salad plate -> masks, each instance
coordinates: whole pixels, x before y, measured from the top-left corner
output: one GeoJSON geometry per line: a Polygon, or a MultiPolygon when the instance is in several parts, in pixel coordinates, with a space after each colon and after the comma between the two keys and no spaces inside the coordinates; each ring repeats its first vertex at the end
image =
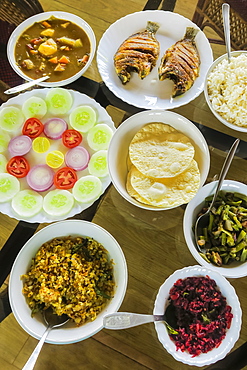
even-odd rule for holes
{"type": "MultiPolygon", "coordinates": [[[[73,216],[81,212],[91,206],[104,192],[110,183],[110,178],[108,173],[104,173],[103,175],[95,176],[101,189],[95,197],[90,196],[82,201],[74,195],[75,184],[72,188],[65,190],[58,188],[54,183],[46,190],[42,189],[37,191],[42,198],[38,197],[43,201],[43,206],[39,212],[31,217],[23,214],[16,213],[13,207],[13,198],[8,201],[0,200],[0,212],[18,220],[23,220],[29,222],[48,223],[65,219],[73,216]],[[44,200],[47,194],[51,194],[53,190],[61,195],[65,194],[69,195],[70,201],[73,205],[68,212],[63,214],[53,213],[47,213],[44,200]]],[[[20,190],[36,190],[36,188],[30,188],[28,178],[34,168],[41,165],[48,167],[54,176],[57,170],[70,166],[66,162],[66,156],[69,149],[63,145],[62,138],[55,140],[48,140],[51,142],[50,147],[46,152],[39,153],[35,151],[33,146],[29,152],[24,156],[30,165],[30,169],[26,177],[18,178],[14,178],[20,190]],[[65,159],[58,168],[48,166],[48,153],[62,153],[65,159]]],[[[96,120],[94,128],[99,125],[107,126],[113,134],[115,130],[114,124],[111,118],[104,108],[93,99],[82,93],[72,90],[59,88],[71,94],[71,107],[67,112],[55,115],[48,109],[44,116],[39,119],[44,125],[51,119],[63,119],[67,124],[67,130],[74,129],[70,123],[70,117],[77,112],[77,108],[83,106],[95,112],[96,120]]],[[[6,107],[16,108],[23,111],[26,103],[31,98],[40,98],[45,102],[48,95],[54,89],[50,88],[41,88],[26,92],[12,98],[2,105],[0,109],[0,123],[1,127],[0,132],[0,143],[5,134],[9,137],[11,141],[23,134],[23,129],[25,121],[28,117],[24,117],[23,123],[19,127],[14,130],[5,131],[1,113],[6,107]]],[[[89,161],[93,155],[99,151],[97,148],[92,149],[88,142],[88,135],[90,131],[85,132],[81,132],[82,138],[82,142],[76,147],[87,153],[89,161]]],[[[87,167],[83,169],[76,169],[77,181],[92,175],[87,167]]],[[[9,145],[3,150],[0,144],[1,154],[8,162],[13,157],[8,149],[9,145]]],[[[3,173],[9,176],[5,166],[0,166],[0,177],[3,173]]],[[[43,139],[47,141],[45,130],[39,135],[43,139]]],[[[31,139],[33,145],[36,139],[31,139]]],[[[40,184],[36,184],[37,190],[40,184]]],[[[40,178],[43,175],[39,174],[40,178]]]]}
{"type": "Polygon", "coordinates": [[[213,61],[212,50],[208,40],[203,32],[190,20],[176,13],[167,11],[152,10],[133,13],[121,18],[111,25],[103,35],[99,43],[97,51],[97,65],[102,78],[107,87],[119,98],[131,105],[141,108],[148,109],[172,109],[188,103],[200,95],[204,88],[204,85],[206,73],[213,61]],[[160,44],[160,54],[155,66],[148,76],[141,80],[136,73],[132,73],[130,81],[124,85],[122,83],[118,77],[114,67],[114,56],[118,48],[128,37],[145,29],[148,21],[158,23],[159,27],[156,37],[160,44]],[[175,43],[183,38],[188,26],[193,27],[199,30],[195,40],[200,57],[200,68],[199,75],[190,89],[182,95],[172,98],[171,96],[173,84],[171,80],[159,81],[158,74],[158,68],[165,51],[175,43]]]}

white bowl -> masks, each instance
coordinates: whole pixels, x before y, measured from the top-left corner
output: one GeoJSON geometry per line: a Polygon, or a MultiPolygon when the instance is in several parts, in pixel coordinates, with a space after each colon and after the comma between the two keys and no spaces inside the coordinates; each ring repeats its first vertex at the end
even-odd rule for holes
{"type": "MultiPolygon", "coordinates": [[[[225,267],[220,267],[209,263],[203,258],[200,255],[196,248],[196,244],[194,234],[192,228],[195,224],[196,219],[198,214],[203,207],[205,198],[211,194],[215,193],[218,181],[213,182],[209,183],[201,188],[196,195],[187,206],[184,214],[183,223],[183,229],[185,240],[189,249],[191,253],[198,263],[220,273],[222,275],[229,278],[238,278],[243,277],[247,275],[247,262],[243,263],[239,263],[235,262],[225,267]]],[[[231,180],[224,180],[221,189],[225,191],[238,192],[247,195],[247,185],[243,184],[243,183],[231,180]]]]}
{"type": "Polygon", "coordinates": [[[49,19],[52,16],[56,17],[56,18],[70,21],[78,26],[84,30],[89,38],[90,42],[90,54],[89,59],[85,66],[77,73],[71,77],[60,81],[54,82],[49,82],[49,80],[39,83],[40,86],[48,87],[52,87],[63,86],[69,84],[73,82],[83,75],[89,67],[94,57],[95,52],[96,48],[96,40],[94,32],[91,27],[86,21],[79,17],[74,14],[66,12],[58,11],[51,11],[37,14],[30,17],[17,26],[14,30],[10,36],[7,46],[7,54],[9,62],[12,67],[17,74],[25,80],[32,81],[32,79],[25,74],[21,70],[16,63],[15,56],[15,46],[18,39],[21,34],[34,23],[49,19]]]}
{"type": "Polygon", "coordinates": [[[43,243],[52,239],[57,236],[64,236],[75,235],[91,237],[102,244],[109,253],[109,257],[114,260],[114,277],[116,285],[114,296],[94,321],[85,324],[77,328],[73,322],[69,322],[58,330],[51,331],[47,337],[46,342],[56,344],[67,344],[77,342],[85,339],[95,334],[103,328],[103,316],[109,313],[116,312],[119,308],[125,295],[127,284],[127,267],[125,258],[121,248],[115,239],[103,228],[93,223],[81,220],[67,220],[54,223],[42,229],[31,237],[18,254],[11,270],[9,286],[9,292],[10,304],[14,315],[17,321],[28,334],[38,339],[40,339],[46,328],[40,313],[31,318],[31,311],[22,292],[23,285],[20,276],[26,273],[34,256],[43,243]]]}
{"type": "Polygon", "coordinates": [[[200,367],[214,363],[225,357],[233,347],[239,337],[242,320],[242,313],[238,297],[232,285],[220,274],[208,268],[199,266],[190,266],[176,271],[171,275],[170,275],[160,288],[156,297],[153,314],[163,314],[166,307],[169,303],[168,299],[170,290],[178,279],[183,279],[192,276],[208,276],[215,281],[223,296],[226,296],[227,304],[232,307],[233,318],[230,327],[227,331],[225,336],[218,348],[216,348],[206,353],[200,354],[199,356],[193,357],[187,352],[176,351],[176,347],[174,342],[170,338],[163,322],[155,322],[155,327],[159,340],[167,351],[177,360],[182,362],[188,365],[200,367]]]}
{"type": "MultiPolygon", "coordinates": [[[[212,72],[215,67],[225,59],[228,59],[227,54],[224,54],[215,60],[210,67],[206,75],[205,83],[204,88],[204,92],[205,98],[210,109],[216,118],[222,123],[226,126],[234,130],[247,133],[247,127],[244,127],[238,126],[228,121],[222,117],[219,113],[215,111],[210,100],[208,93],[207,82],[209,74],[212,72]]],[[[242,50],[240,51],[235,51],[231,52],[231,57],[236,57],[242,54],[246,54],[247,56],[247,51],[242,50]]]]}
{"type": "Polygon", "coordinates": [[[175,207],[166,208],[151,206],[140,203],[129,195],[126,189],[127,170],[127,161],[129,145],[135,134],[144,126],[149,123],[156,122],[161,122],[168,124],[184,134],[191,139],[195,149],[195,157],[194,157],[198,164],[200,172],[200,188],[206,180],[208,174],[210,163],[210,156],[207,143],[204,137],[198,128],[190,121],[184,117],[176,113],[169,111],[157,110],[144,111],[136,114],[127,119],[118,127],[111,140],[108,152],[108,160],[109,172],[113,185],[123,198],[132,204],[141,208],[148,210],[160,211],[170,209],[175,207]]]}

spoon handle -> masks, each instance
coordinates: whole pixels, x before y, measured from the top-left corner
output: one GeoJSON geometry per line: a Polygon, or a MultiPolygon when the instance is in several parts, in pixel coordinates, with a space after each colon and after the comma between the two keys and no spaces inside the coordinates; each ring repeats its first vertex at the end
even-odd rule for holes
{"type": "Polygon", "coordinates": [[[44,343],[46,338],[48,334],[51,329],[52,328],[48,326],[41,338],[31,355],[26,363],[22,369],[23,370],[32,370],[34,367],[37,359],[44,343]]]}
{"type": "Polygon", "coordinates": [[[20,92],[29,88],[39,83],[48,79],[50,77],[48,76],[44,76],[38,79],[27,82],[24,83],[15,87],[9,89],[3,92],[6,94],[12,94],[20,92]]]}
{"type": "Polygon", "coordinates": [[[223,22],[225,41],[228,57],[229,62],[231,57],[230,51],[231,52],[230,32],[230,5],[227,3],[223,3],[222,6],[222,10],[223,22]]]}
{"type": "MultiPolygon", "coordinates": [[[[137,326],[143,324],[153,322],[158,320],[155,316],[151,315],[138,314],[125,312],[118,312],[116,313],[115,313],[104,316],[103,321],[104,328],[116,330],[129,328],[137,326]]],[[[160,320],[164,320],[164,316],[160,314],[160,320]]]]}
{"type": "Polygon", "coordinates": [[[228,171],[240,141],[240,139],[236,139],[234,143],[232,145],[228,153],[223,165],[220,173],[217,187],[215,192],[211,203],[209,208],[208,212],[210,211],[216,199],[222,184],[228,171]]]}

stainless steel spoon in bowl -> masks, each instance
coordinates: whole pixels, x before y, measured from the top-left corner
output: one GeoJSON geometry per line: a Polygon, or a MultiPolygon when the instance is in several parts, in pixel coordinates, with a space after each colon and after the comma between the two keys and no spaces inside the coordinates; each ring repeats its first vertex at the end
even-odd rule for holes
{"type": "Polygon", "coordinates": [[[222,12],[223,22],[225,41],[226,47],[228,59],[228,62],[230,62],[231,58],[231,51],[230,32],[230,5],[227,3],[223,3],[222,6],[222,12]]]}
{"type": "Polygon", "coordinates": [[[177,325],[176,323],[175,312],[172,305],[168,305],[166,309],[165,314],[161,315],[151,315],[139,314],[127,312],[117,312],[110,314],[104,316],[103,321],[104,328],[114,330],[125,329],[137,326],[148,323],[159,321],[163,321],[170,335],[171,334],[179,334],[176,330],[177,325]],[[169,322],[168,324],[167,319],[169,322]]]}
{"type": "Polygon", "coordinates": [[[214,204],[221,187],[229,168],[231,164],[237,148],[239,144],[240,140],[241,139],[236,139],[232,146],[231,147],[225,160],[219,176],[218,183],[217,187],[215,192],[211,203],[207,211],[199,217],[196,221],[194,234],[195,234],[196,245],[199,251],[199,252],[203,253],[203,248],[198,243],[200,234],[201,235],[202,235],[201,230],[203,230],[203,228],[208,226],[210,212],[214,204]]]}
{"type": "Polygon", "coordinates": [[[47,308],[49,309],[43,310],[43,317],[47,327],[39,342],[32,353],[22,370],[32,370],[35,364],[43,345],[47,336],[52,329],[60,327],[66,323],[70,320],[67,315],[63,315],[59,316],[55,314],[53,314],[53,312],[51,308],[47,308]]]}

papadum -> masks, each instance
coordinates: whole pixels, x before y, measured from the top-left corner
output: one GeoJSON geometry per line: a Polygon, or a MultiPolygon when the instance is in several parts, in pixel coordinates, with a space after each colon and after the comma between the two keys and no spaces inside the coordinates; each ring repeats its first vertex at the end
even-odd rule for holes
{"type": "Polygon", "coordinates": [[[178,175],[186,170],[190,164],[194,156],[194,147],[189,138],[169,125],[162,123],[149,123],[136,133],[131,142],[129,148],[129,152],[130,160],[139,171],[146,176],[154,178],[170,178],[178,175]]]}
{"type": "MultiPolygon", "coordinates": [[[[134,190],[131,196],[135,197],[138,201],[155,206],[165,208],[178,206],[189,202],[194,197],[200,186],[200,174],[197,163],[194,159],[191,162],[189,167],[182,173],[177,176],[170,178],[160,179],[150,178],[144,175],[134,166],[131,167],[128,176],[127,184],[129,183],[134,190]],[[138,196],[135,196],[137,192],[138,196]]],[[[127,190],[131,187],[127,185],[127,190]]]]}

